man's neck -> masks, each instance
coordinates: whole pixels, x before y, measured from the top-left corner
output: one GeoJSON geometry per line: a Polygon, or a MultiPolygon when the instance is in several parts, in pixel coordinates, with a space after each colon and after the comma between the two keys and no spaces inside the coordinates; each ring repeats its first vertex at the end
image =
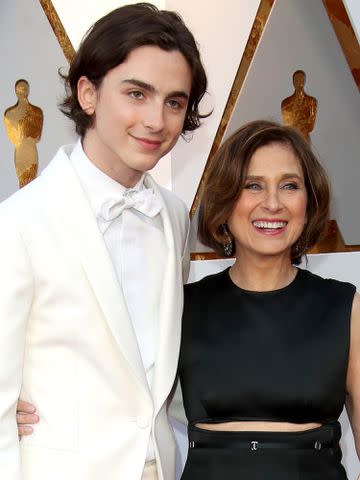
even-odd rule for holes
{"type": "Polygon", "coordinates": [[[113,152],[105,151],[101,151],[92,137],[90,129],[82,139],[82,146],[85,153],[88,158],[97,168],[117,182],[127,188],[132,188],[139,182],[144,172],[133,170],[127,167],[115,156],[113,152]]]}

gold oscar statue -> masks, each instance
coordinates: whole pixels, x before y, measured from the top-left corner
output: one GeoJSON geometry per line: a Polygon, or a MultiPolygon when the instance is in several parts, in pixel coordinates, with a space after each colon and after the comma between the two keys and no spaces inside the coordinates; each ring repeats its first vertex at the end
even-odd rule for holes
{"type": "Polygon", "coordinates": [[[15,87],[15,92],[18,99],[17,103],[7,109],[4,114],[4,120],[7,134],[11,143],[15,146],[14,158],[16,171],[19,182],[20,189],[36,177],[38,168],[38,156],[36,144],[40,141],[43,124],[43,113],[41,109],[29,103],[28,97],[29,95],[29,83],[25,80],[21,79],[16,82],[15,87]]]}
{"type": "Polygon", "coordinates": [[[293,94],[282,101],[281,106],[283,121],[285,125],[294,127],[301,131],[301,132],[307,140],[310,140],[310,133],[313,130],[317,113],[317,102],[316,98],[310,96],[305,93],[304,89],[306,78],[305,73],[301,70],[297,70],[293,75],[293,83],[295,90],[293,94]]]}

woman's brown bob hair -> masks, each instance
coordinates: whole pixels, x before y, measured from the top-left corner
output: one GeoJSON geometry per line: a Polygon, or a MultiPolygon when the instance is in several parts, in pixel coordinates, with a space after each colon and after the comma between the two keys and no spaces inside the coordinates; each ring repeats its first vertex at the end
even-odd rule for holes
{"type": "Polygon", "coordinates": [[[207,79],[194,38],[179,15],[174,12],[164,10],[160,11],[153,5],[149,3],[132,4],[116,9],[100,19],[89,29],[71,63],[68,75],[59,74],[65,81],[67,95],[60,107],[61,111],[75,122],[77,133],[83,137],[86,131],[94,123],[94,115],[88,115],[82,109],[77,98],[77,84],[80,77],[85,75],[98,89],[107,72],[122,63],[133,50],[139,47],[147,45],[154,45],[166,51],[180,51],[187,61],[190,67],[192,76],[192,87],[182,133],[194,130],[200,126],[200,119],[209,116],[199,114],[199,103],[206,91],[207,85],[207,79]]]}
{"type": "Polygon", "coordinates": [[[200,205],[198,235],[201,242],[215,250],[219,255],[224,256],[223,245],[228,241],[223,226],[227,221],[241,193],[251,158],[256,150],[263,146],[276,143],[289,146],[299,160],[303,171],[307,196],[307,222],[300,237],[291,248],[291,259],[294,264],[300,263],[302,255],[319,240],[325,230],[329,215],[330,189],[327,174],[315,156],[310,145],[298,131],[290,127],[280,125],[271,121],[257,120],[243,126],[229,137],[220,148],[213,158],[206,177],[200,205]]]}

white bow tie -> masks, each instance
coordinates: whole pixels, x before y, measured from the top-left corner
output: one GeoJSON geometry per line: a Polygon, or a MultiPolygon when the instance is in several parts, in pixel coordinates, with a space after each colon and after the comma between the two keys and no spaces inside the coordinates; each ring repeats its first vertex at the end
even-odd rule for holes
{"type": "Polygon", "coordinates": [[[160,211],[162,207],[162,203],[158,197],[154,193],[151,189],[143,189],[139,191],[133,190],[128,190],[118,199],[106,201],[101,209],[99,216],[106,222],[110,222],[121,215],[124,210],[133,208],[145,215],[151,218],[157,215],[160,211]]]}

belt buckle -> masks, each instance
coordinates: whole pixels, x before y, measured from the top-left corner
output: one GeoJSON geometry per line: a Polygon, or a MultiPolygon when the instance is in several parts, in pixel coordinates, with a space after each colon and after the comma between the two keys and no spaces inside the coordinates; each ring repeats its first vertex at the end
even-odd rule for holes
{"type": "Polygon", "coordinates": [[[251,441],[250,444],[250,449],[251,451],[255,451],[258,450],[258,441],[251,441]]]}
{"type": "Polygon", "coordinates": [[[322,446],[321,442],[320,441],[316,441],[314,445],[315,450],[321,450],[322,446]]]}

